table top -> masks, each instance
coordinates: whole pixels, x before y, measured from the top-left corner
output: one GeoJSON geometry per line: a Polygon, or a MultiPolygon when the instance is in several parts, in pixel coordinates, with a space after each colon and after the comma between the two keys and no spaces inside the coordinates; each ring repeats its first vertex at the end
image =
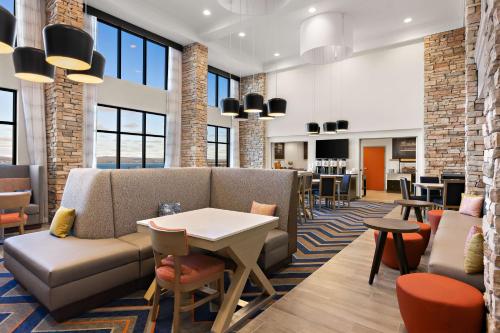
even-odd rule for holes
{"type": "Polygon", "coordinates": [[[440,183],[414,183],[414,186],[426,188],[430,189],[434,188],[435,189],[442,189],[444,188],[444,184],[440,183]]]}
{"type": "Polygon", "coordinates": [[[419,231],[420,228],[418,224],[414,223],[411,223],[407,221],[397,219],[383,218],[369,218],[364,220],[363,224],[369,228],[378,230],[382,231],[400,233],[410,233],[419,231]]]}
{"type": "Polygon", "coordinates": [[[267,224],[272,224],[277,227],[278,222],[278,217],[253,214],[241,212],[211,208],[205,208],[161,217],[138,221],[137,224],[148,227],[150,221],[154,221],[159,227],[174,229],[185,229],[188,236],[214,242],[267,224]]]}
{"type": "Polygon", "coordinates": [[[16,192],[0,192],[0,197],[18,196],[20,196],[27,195],[27,194],[31,195],[31,192],[27,191],[20,191],[16,192]]]}
{"type": "Polygon", "coordinates": [[[433,203],[427,201],[413,200],[406,200],[402,199],[404,200],[395,200],[394,203],[398,205],[404,206],[417,207],[429,207],[433,205],[433,203]]]}

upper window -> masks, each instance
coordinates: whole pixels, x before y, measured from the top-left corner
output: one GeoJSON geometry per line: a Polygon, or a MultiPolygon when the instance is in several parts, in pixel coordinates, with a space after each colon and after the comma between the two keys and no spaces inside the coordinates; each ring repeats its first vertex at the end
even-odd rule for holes
{"type": "Polygon", "coordinates": [[[207,128],[207,160],[208,166],[229,167],[229,151],[230,147],[229,140],[230,129],[226,127],[222,127],[209,125],[207,128]]]}
{"type": "Polygon", "coordinates": [[[0,88],[0,164],[16,164],[16,91],[8,89],[0,88]]]}
{"type": "Polygon", "coordinates": [[[10,12],[13,14],[15,14],[15,0],[0,0],[0,6],[1,6],[5,8],[10,12]]]}
{"type": "Polygon", "coordinates": [[[210,72],[208,72],[207,82],[207,86],[208,106],[217,107],[220,105],[220,101],[230,96],[230,84],[229,78],[210,72]]]}
{"type": "Polygon", "coordinates": [[[167,47],[142,36],[130,32],[102,21],[99,18],[97,28],[96,49],[106,57],[105,75],[110,76],[161,89],[167,89],[167,64],[168,54],[167,47]]]}
{"type": "Polygon", "coordinates": [[[119,168],[125,169],[138,168],[160,168],[164,167],[165,155],[165,133],[166,117],[165,115],[146,112],[102,105],[98,105],[97,117],[96,159],[98,168],[108,169],[119,168]]]}

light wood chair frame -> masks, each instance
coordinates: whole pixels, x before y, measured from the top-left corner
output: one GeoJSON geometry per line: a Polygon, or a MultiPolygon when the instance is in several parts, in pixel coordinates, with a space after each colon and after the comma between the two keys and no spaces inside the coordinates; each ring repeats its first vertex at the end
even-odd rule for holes
{"type": "Polygon", "coordinates": [[[312,172],[302,173],[303,198],[303,203],[305,211],[309,219],[314,219],[313,210],[313,187],[312,189],[313,181],[313,174],[312,172]],[[307,197],[307,204],[306,206],[305,200],[307,197]]]}
{"type": "Polygon", "coordinates": [[[4,195],[0,196],[0,235],[3,240],[5,228],[18,227],[19,231],[19,234],[24,234],[24,227],[26,223],[27,217],[25,213],[25,208],[29,205],[31,196],[31,192],[19,192],[19,193],[4,195]],[[19,221],[14,222],[10,223],[2,223],[2,216],[1,212],[4,210],[17,210],[19,215],[19,221]]]}
{"type": "Polygon", "coordinates": [[[200,306],[218,298],[219,303],[222,304],[224,296],[224,272],[209,275],[203,279],[193,283],[183,284],[180,283],[181,273],[181,257],[189,255],[189,250],[186,232],[185,230],[171,230],[161,229],[154,225],[150,225],[150,230],[153,250],[155,263],[155,268],[162,266],[161,261],[170,255],[173,257],[175,274],[174,281],[161,280],[157,275],[155,279],[156,286],[153,301],[152,315],[151,317],[152,321],[156,321],[159,311],[159,307],[160,297],[162,292],[173,292],[174,296],[174,310],[172,332],[179,332],[180,328],[180,313],[190,311],[200,306]],[[181,295],[183,293],[191,293],[198,290],[207,296],[191,304],[183,305],[181,295]],[[217,291],[206,286],[210,284],[217,284],[217,291]]]}

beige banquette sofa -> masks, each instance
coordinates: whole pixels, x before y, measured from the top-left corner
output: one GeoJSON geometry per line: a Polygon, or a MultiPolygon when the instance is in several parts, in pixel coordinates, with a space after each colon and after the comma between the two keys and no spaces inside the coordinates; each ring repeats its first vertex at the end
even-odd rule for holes
{"type": "Polygon", "coordinates": [[[172,168],[167,169],[115,170],[75,169],[70,172],[62,199],[62,206],[76,209],[76,218],[73,229],[73,235],[66,238],[57,238],[44,231],[17,236],[7,239],[4,246],[5,266],[14,275],[15,279],[42,303],[52,314],[56,320],[63,320],[102,303],[139,287],[138,281],[151,282],[151,277],[154,272],[154,262],[149,233],[137,232],[137,221],[158,216],[158,206],[160,202],[180,202],[183,212],[208,207],[249,212],[253,200],[264,203],[276,203],[278,207],[279,227],[268,234],[259,262],[265,271],[289,261],[296,250],[297,234],[296,226],[297,212],[297,175],[295,171],[216,168],[172,168]]]}
{"type": "Polygon", "coordinates": [[[474,274],[467,274],[464,270],[464,248],[467,235],[471,227],[475,225],[482,225],[482,218],[473,217],[461,214],[458,211],[446,210],[443,215],[433,241],[428,268],[429,272],[450,277],[462,281],[471,285],[482,291],[485,291],[484,282],[484,276],[482,273],[474,274]]]}

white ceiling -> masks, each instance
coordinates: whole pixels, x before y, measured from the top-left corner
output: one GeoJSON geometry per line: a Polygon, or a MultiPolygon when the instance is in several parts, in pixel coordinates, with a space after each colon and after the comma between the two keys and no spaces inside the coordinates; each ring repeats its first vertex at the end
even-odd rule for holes
{"type": "Polygon", "coordinates": [[[194,42],[201,42],[209,47],[209,64],[237,75],[246,75],[262,71],[269,71],[299,65],[301,61],[299,54],[299,29],[301,21],[310,16],[327,11],[337,11],[350,14],[354,21],[354,53],[410,42],[430,34],[462,27],[464,20],[464,0],[290,0],[283,8],[264,16],[241,16],[227,11],[215,0],[88,0],[89,5],[184,45],[194,42]],[[315,14],[310,14],[307,9],[313,5],[317,10],[315,14]],[[211,16],[204,16],[201,12],[205,9],[211,10],[211,16]],[[242,39],[236,35],[243,30],[247,35],[242,39]],[[402,21],[408,16],[414,20],[407,24],[402,21]],[[280,52],[280,57],[274,57],[274,52],[280,52]]]}

